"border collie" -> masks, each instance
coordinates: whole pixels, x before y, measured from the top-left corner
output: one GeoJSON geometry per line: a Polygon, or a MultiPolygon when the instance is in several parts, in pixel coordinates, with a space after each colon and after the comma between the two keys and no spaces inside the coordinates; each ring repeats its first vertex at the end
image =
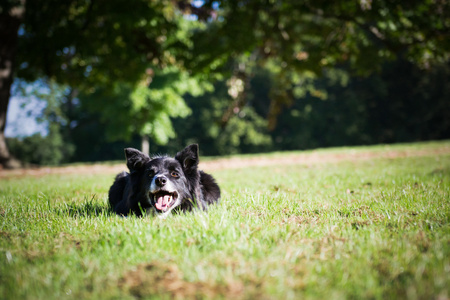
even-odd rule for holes
{"type": "Polygon", "coordinates": [[[220,188],[212,176],[198,169],[199,157],[197,144],[192,144],[176,154],[174,158],[167,156],[157,156],[151,158],[138,150],[133,148],[125,148],[126,163],[130,173],[125,172],[119,173],[109,191],[109,202],[112,209],[118,214],[125,216],[131,213],[140,216],[144,213],[157,214],[163,218],[167,216],[173,211],[190,211],[196,207],[206,211],[208,205],[217,203],[220,197],[220,188]]]}

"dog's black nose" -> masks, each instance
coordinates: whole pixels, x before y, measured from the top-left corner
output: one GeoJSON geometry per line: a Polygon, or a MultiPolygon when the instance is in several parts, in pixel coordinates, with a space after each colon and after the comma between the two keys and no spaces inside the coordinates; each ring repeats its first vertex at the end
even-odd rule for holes
{"type": "Polygon", "coordinates": [[[155,181],[156,185],[160,187],[164,186],[167,182],[167,178],[163,176],[160,176],[156,178],[155,181]]]}

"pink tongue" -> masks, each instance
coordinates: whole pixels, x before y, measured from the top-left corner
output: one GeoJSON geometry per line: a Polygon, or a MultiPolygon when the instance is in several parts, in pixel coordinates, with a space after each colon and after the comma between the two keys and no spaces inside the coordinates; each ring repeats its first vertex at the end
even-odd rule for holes
{"type": "Polygon", "coordinates": [[[167,209],[171,199],[171,196],[169,195],[165,195],[158,197],[157,201],[155,205],[156,205],[157,209],[161,210],[165,210],[167,209]]]}

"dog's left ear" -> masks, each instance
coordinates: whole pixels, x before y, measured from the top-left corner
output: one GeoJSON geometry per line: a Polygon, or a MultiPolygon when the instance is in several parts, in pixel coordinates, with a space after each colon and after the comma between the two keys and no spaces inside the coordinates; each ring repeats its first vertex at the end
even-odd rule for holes
{"type": "Polygon", "coordinates": [[[190,173],[196,171],[198,166],[199,160],[199,151],[198,144],[191,144],[181,151],[176,154],[175,159],[179,161],[182,166],[184,172],[186,173],[190,173]]]}

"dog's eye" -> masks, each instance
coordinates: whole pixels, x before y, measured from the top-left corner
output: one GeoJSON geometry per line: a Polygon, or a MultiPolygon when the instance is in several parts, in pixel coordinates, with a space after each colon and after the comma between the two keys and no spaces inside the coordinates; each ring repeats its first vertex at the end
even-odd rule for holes
{"type": "Polygon", "coordinates": [[[172,171],[171,174],[171,176],[175,178],[179,178],[179,176],[180,176],[178,172],[174,171],[172,171]]]}
{"type": "Polygon", "coordinates": [[[149,177],[153,177],[155,175],[155,171],[151,169],[149,170],[148,171],[148,175],[149,177]]]}

